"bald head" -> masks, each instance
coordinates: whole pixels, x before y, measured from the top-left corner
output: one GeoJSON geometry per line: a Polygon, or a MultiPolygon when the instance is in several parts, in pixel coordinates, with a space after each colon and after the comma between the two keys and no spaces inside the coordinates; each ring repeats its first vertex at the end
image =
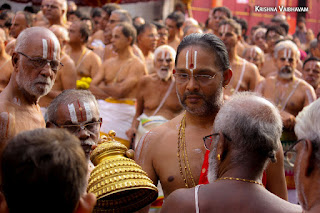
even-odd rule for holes
{"type": "MultiPolygon", "coordinates": [[[[56,52],[60,52],[60,47],[59,42],[57,38],[53,32],[46,28],[42,27],[32,27],[26,29],[20,33],[16,41],[15,53],[16,52],[24,52],[24,50],[29,49],[32,45],[35,42],[40,41],[41,43],[41,39],[48,39],[52,42],[53,52],[58,53],[56,52]],[[33,38],[33,41],[30,41],[30,38],[33,38]]],[[[46,46],[46,51],[48,51],[48,47],[50,47],[50,44],[46,43],[47,47],[46,46]]],[[[45,47],[42,48],[45,49],[45,47]]],[[[45,52],[45,50],[42,51],[45,52]]]]}
{"type": "Polygon", "coordinates": [[[59,25],[52,25],[49,29],[53,32],[59,41],[61,48],[64,46],[64,43],[69,41],[69,37],[67,29],[59,25]]]}

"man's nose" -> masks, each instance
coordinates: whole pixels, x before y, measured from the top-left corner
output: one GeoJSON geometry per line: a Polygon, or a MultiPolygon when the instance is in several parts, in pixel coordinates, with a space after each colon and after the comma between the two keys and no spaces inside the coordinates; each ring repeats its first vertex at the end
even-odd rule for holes
{"type": "Polygon", "coordinates": [[[198,91],[199,89],[199,82],[196,80],[192,73],[189,77],[190,78],[187,84],[186,90],[187,89],[189,91],[198,91]]]}
{"type": "Polygon", "coordinates": [[[80,128],[80,129],[76,135],[80,140],[84,140],[89,138],[90,137],[90,133],[85,129],[87,128],[80,128]]]}

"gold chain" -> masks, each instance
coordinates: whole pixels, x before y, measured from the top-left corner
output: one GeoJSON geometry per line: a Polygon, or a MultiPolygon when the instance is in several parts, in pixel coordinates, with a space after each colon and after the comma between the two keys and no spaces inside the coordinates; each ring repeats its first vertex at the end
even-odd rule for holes
{"type": "Polygon", "coordinates": [[[222,178],[218,178],[218,179],[214,181],[216,182],[220,180],[233,180],[240,181],[244,182],[253,183],[260,185],[264,187],[265,186],[261,183],[257,181],[245,179],[240,178],[228,177],[220,177],[222,178]]]}
{"type": "Polygon", "coordinates": [[[189,189],[188,179],[191,179],[192,183],[192,185],[190,188],[196,186],[190,167],[188,159],[187,152],[185,137],[186,117],[186,115],[184,115],[180,123],[179,131],[178,144],[178,148],[177,155],[179,164],[180,172],[181,175],[185,183],[185,186],[189,189]],[[183,174],[182,164],[182,160],[183,159],[184,168],[184,172],[183,174]],[[181,151],[181,155],[180,153],[181,151]],[[185,176],[184,174],[185,172],[185,176]]]}

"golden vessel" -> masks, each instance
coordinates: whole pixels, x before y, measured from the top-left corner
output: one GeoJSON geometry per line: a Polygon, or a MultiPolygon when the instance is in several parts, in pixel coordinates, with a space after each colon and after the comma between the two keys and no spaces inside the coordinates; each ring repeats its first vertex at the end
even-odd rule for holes
{"type": "Polygon", "coordinates": [[[88,186],[88,192],[91,192],[95,194],[97,198],[97,203],[94,209],[94,212],[133,212],[139,210],[157,199],[158,193],[157,188],[152,181],[136,162],[129,158],[133,158],[133,150],[128,150],[126,146],[120,143],[115,140],[115,132],[111,130],[108,135],[108,136],[92,153],[90,158],[95,167],[90,175],[88,186]]]}

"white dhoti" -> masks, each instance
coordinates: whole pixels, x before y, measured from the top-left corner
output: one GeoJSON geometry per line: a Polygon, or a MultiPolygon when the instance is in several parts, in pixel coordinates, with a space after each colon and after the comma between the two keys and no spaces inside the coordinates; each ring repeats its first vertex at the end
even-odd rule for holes
{"type": "Polygon", "coordinates": [[[45,121],[47,122],[47,108],[45,107],[40,107],[40,109],[45,121]]]}
{"type": "Polygon", "coordinates": [[[116,133],[116,140],[122,143],[128,147],[130,146],[129,138],[126,135],[126,131],[131,128],[132,121],[136,111],[135,106],[135,101],[131,99],[123,99],[119,100],[111,98],[104,100],[98,100],[100,115],[102,118],[101,134],[107,135],[110,130],[114,130],[116,133]]]}
{"type": "Polygon", "coordinates": [[[138,119],[140,121],[139,126],[136,133],[135,140],[135,148],[136,148],[141,137],[150,130],[168,121],[167,119],[162,116],[151,116],[149,117],[144,113],[140,115],[138,119]]]}

